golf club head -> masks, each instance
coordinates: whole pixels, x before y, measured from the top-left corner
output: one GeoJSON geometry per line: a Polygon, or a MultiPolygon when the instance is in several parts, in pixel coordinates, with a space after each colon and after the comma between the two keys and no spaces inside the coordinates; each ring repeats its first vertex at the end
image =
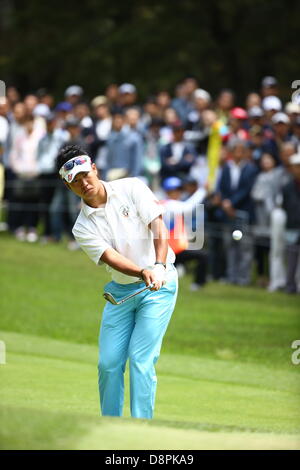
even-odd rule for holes
{"type": "Polygon", "coordinates": [[[109,292],[105,292],[103,295],[104,298],[108,301],[114,305],[118,305],[118,303],[114,298],[109,292]]]}

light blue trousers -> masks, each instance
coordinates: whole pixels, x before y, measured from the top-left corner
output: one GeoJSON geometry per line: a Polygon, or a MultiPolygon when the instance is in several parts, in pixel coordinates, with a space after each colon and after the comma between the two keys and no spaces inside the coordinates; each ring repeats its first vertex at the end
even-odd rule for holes
{"type": "MultiPolygon", "coordinates": [[[[152,419],[154,408],[157,380],[154,366],[158,359],[163,338],[175,306],[178,289],[178,280],[176,268],[170,265],[167,284],[158,291],[146,291],[120,305],[113,305],[107,302],[103,312],[99,338],[99,358],[98,369],[100,402],[102,415],[121,416],[123,411],[124,393],[124,375],[127,359],[129,359],[130,373],[130,399],[131,417],[152,419]]],[[[124,285],[112,281],[105,286],[105,291],[111,292],[117,300],[131,294],[145,286],[144,282],[124,285]]]]}

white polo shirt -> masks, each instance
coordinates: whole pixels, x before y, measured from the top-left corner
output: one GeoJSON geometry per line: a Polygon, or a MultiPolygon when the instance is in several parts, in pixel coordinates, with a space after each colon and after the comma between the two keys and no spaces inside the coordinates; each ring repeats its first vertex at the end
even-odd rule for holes
{"type": "MultiPolygon", "coordinates": [[[[126,178],[109,182],[101,181],[107,193],[107,201],[103,207],[93,208],[87,205],[82,200],[82,208],[72,230],[74,236],[79,245],[96,264],[104,264],[100,259],[106,249],[113,248],[139,266],[144,267],[154,265],[156,257],[152,232],[147,225],[164,212],[164,209],[150,189],[138,178],[126,178]]],[[[124,284],[135,282],[140,279],[123,274],[106,265],[107,271],[111,273],[112,279],[116,282],[124,284]]],[[[167,263],[174,263],[176,257],[173,251],[169,246],[167,257],[167,263]]]]}

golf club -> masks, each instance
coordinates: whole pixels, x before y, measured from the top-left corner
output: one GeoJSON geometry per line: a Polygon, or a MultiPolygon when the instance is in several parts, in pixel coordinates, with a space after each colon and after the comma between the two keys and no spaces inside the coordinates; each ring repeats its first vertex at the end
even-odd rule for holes
{"type": "Polygon", "coordinates": [[[131,298],[143,292],[148,289],[151,289],[154,285],[154,283],[149,284],[151,285],[145,287],[138,291],[118,301],[114,298],[112,294],[108,292],[104,292],[103,297],[108,301],[114,305],[118,305],[122,304],[131,298]]]}

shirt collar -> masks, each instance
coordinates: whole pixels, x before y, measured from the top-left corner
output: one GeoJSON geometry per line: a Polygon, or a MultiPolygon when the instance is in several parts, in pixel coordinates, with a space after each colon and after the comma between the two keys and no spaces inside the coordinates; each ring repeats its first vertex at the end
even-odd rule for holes
{"type": "Polygon", "coordinates": [[[242,160],[237,164],[234,160],[229,160],[228,162],[230,167],[234,168],[238,168],[242,169],[246,164],[248,162],[244,159],[242,160]]]}
{"type": "MultiPolygon", "coordinates": [[[[104,209],[104,207],[95,208],[90,206],[85,203],[83,199],[82,200],[82,207],[84,214],[85,212],[86,217],[88,217],[93,213],[98,212],[102,212],[104,209]]],[[[107,195],[107,200],[106,205],[108,201],[109,201],[110,197],[114,195],[115,193],[114,189],[112,188],[110,184],[106,182],[101,180],[101,182],[103,185],[106,191],[107,195]]]]}

